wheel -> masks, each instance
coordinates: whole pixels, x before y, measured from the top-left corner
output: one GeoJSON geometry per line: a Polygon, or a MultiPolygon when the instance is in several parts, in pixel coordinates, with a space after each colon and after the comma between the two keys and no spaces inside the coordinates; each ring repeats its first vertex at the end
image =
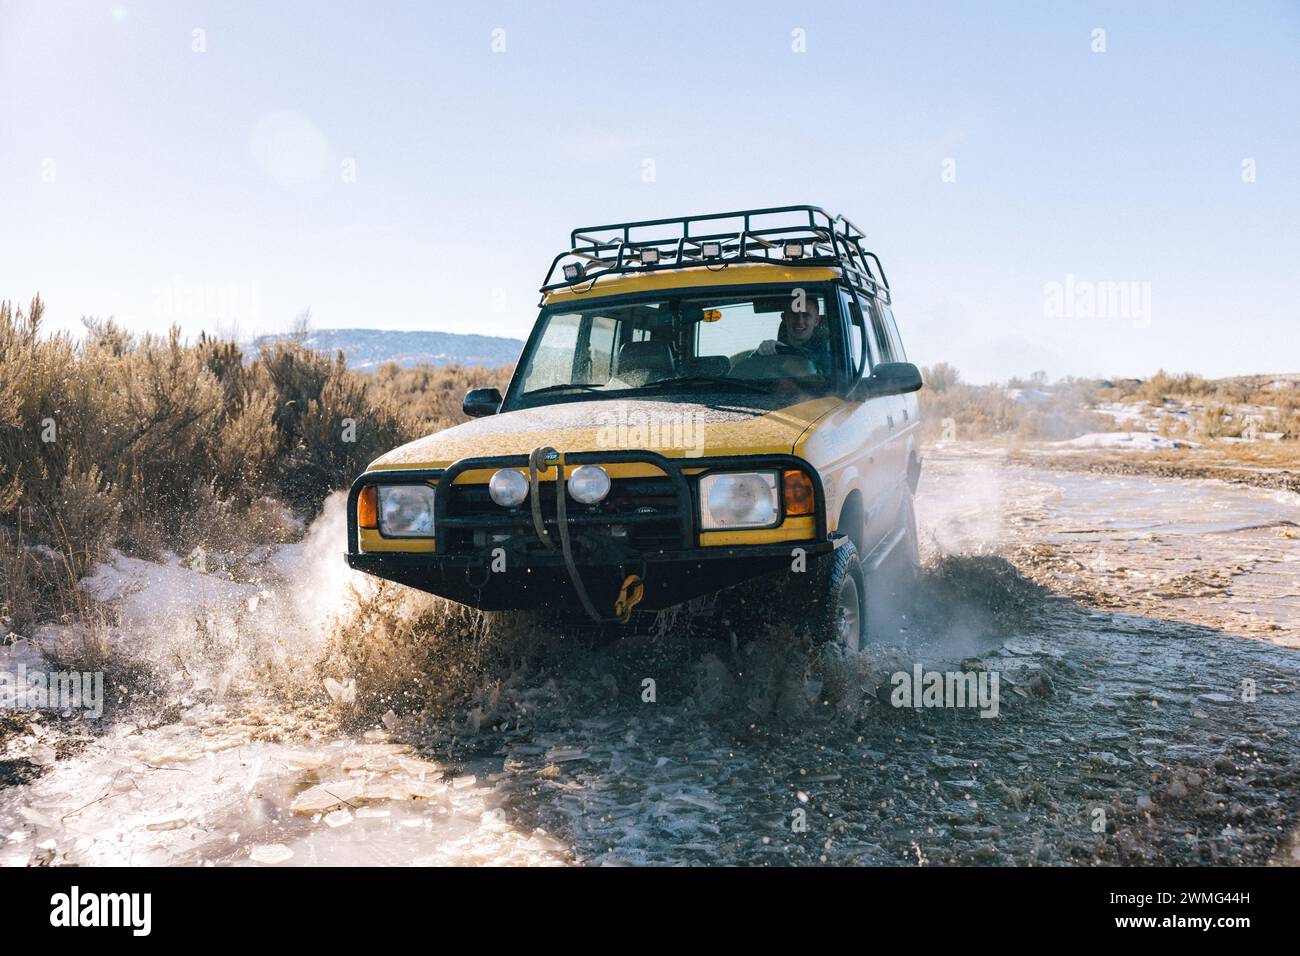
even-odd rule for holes
{"type": "Polygon", "coordinates": [[[800,595],[800,599],[788,602],[786,614],[793,630],[805,636],[813,646],[831,645],[845,654],[858,654],[867,643],[866,589],[858,552],[850,540],[843,539],[839,547],[829,555],[822,557],[815,568],[810,568],[811,581],[790,580],[788,593],[800,595]]]}
{"type": "Polygon", "coordinates": [[[836,598],[834,629],[834,642],[847,653],[857,653],[861,651],[864,638],[863,629],[863,604],[860,589],[853,575],[849,574],[844,576],[836,598]]]}

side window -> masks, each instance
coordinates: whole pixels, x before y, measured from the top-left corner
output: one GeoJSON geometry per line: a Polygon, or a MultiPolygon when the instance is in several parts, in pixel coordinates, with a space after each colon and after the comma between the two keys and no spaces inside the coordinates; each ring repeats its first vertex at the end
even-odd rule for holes
{"type": "Polygon", "coordinates": [[[872,322],[874,339],[881,362],[888,363],[897,361],[887,330],[884,310],[887,308],[878,301],[873,299],[872,304],[873,321],[872,322]]]}
{"type": "MultiPolygon", "coordinates": [[[[843,310],[847,319],[848,343],[848,361],[854,379],[864,373],[861,366],[863,359],[863,338],[866,333],[864,319],[856,297],[845,290],[841,290],[840,297],[843,310]]],[[[871,359],[869,352],[865,358],[869,366],[871,359]]]]}
{"type": "Polygon", "coordinates": [[[906,356],[894,317],[889,306],[882,303],[878,306],[885,320],[886,331],[892,346],[894,361],[903,362],[907,361],[906,356]]]}

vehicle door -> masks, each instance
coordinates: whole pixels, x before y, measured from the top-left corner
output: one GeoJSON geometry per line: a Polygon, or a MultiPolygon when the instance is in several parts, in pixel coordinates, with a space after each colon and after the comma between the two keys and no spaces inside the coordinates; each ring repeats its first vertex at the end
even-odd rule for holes
{"type": "MultiPolygon", "coordinates": [[[[903,504],[908,465],[916,440],[917,406],[915,394],[879,396],[870,401],[879,405],[886,419],[889,449],[884,456],[888,462],[887,488],[881,502],[884,513],[881,518],[890,525],[885,531],[893,530],[903,504]]],[[[872,335],[881,362],[902,362],[906,361],[889,306],[878,298],[867,297],[871,315],[872,335]]]]}
{"type": "MultiPolygon", "coordinates": [[[[823,420],[810,438],[804,453],[817,463],[825,489],[829,525],[848,534],[856,540],[864,558],[879,544],[890,527],[881,518],[880,498],[887,493],[887,477],[891,468],[886,459],[891,450],[890,432],[885,407],[877,400],[846,401],[823,420]],[[845,503],[855,490],[861,497],[862,527],[857,530],[836,525],[845,503]]],[[[869,373],[877,359],[869,320],[856,294],[842,285],[838,290],[838,311],[844,330],[846,360],[844,393],[854,383],[869,373]]]]}

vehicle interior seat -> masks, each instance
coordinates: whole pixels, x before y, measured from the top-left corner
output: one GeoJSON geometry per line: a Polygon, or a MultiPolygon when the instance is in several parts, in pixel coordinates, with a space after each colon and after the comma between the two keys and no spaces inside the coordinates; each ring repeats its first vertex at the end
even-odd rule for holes
{"type": "Polygon", "coordinates": [[[627,342],[619,349],[616,373],[617,378],[630,385],[636,387],[670,376],[674,369],[673,353],[668,343],[651,340],[635,342],[627,342]]]}

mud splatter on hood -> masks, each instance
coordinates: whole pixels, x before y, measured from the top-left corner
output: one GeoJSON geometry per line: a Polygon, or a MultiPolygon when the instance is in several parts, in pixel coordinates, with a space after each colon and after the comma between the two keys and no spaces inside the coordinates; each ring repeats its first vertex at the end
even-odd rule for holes
{"type": "Polygon", "coordinates": [[[739,399],[726,395],[707,403],[660,400],[605,400],[555,404],[509,412],[468,422],[406,444],[372,462],[369,469],[392,468],[442,467],[462,457],[523,454],[545,444],[564,452],[627,449],[647,449],[673,458],[705,455],[790,453],[803,430],[838,404],[836,398],[817,398],[782,406],[783,397],[756,395],[739,399]]]}

